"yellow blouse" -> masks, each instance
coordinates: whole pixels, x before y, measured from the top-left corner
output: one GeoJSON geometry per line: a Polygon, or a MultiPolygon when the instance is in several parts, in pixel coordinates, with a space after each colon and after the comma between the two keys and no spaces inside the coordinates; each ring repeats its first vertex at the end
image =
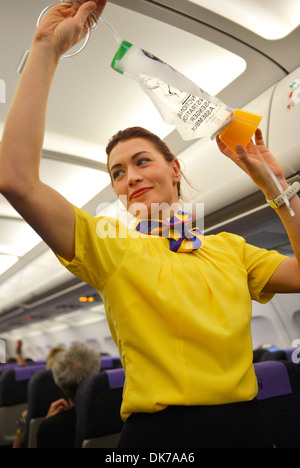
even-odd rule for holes
{"type": "Polygon", "coordinates": [[[156,412],[170,405],[214,405],[253,400],[257,393],[257,383],[252,362],[253,357],[251,331],[252,300],[267,303],[274,296],[263,292],[264,287],[277,268],[287,258],[274,251],[270,252],[247,244],[242,237],[226,233],[206,237],[201,249],[192,253],[175,253],[170,251],[168,239],[151,237],[128,229],[118,221],[111,218],[95,218],[74,206],[76,218],[76,255],[71,263],[59,257],[62,264],[78,277],[98,290],[103,300],[111,333],[120,353],[126,376],[121,413],[124,422],[132,412],[156,412]]]}

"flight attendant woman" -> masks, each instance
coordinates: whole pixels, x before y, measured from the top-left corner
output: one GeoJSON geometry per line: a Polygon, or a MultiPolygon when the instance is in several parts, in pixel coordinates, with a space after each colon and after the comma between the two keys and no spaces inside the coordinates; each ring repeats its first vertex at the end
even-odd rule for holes
{"type": "MultiPolygon", "coordinates": [[[[101,15],[107,0],[99,0],[72,7],[59,6],[45,17],[35,34],[27,63],[23,72],[7,118],[2,140],[0,160],[0,191],[30,225],[34,228],[70,271],[99,290],[104,302],[112,335],[119,349],[126,376],[121,414],[125,423],[119,447],[194,447],[271,447],[256,401],[257,383],[252,363],[252,349],[250,323],[252,299],[265,303],[276,293],[300,292],[300,200],[295,195],[290,201],[296,216],[292,217],[286,207],[279,208],[277,212],[285,226],[295,253],[295,258],[289,258],[248,245],[241,237],[225,233],[204,238],[196,231],[194,242],[183,239],[180,244],[161,236],[149,236],[147,231],[125,231],[119,221],[108,218],[96,219],[75,207],[39,179],[39,167],[42,150],[47,103],[52,81],[61,56],[86,34],[87,18],[96,8],[101,15]],[[122,230],[122,236],[103,236],[103,221],[106,232],[122,230]]],[[[125,198],[128,211],[136,203],[142,203],[150,217],[152,204],[178,205],[181,175],[178,161],[158,138],[143,129],[130,129],[115,136],[108,145],[108,167],[116,195],[125,198]]],[[[261,132],[257,131],[254,142],[246,148],[237,146],[237,158],[218,140],[220,150],[248,173],[269,200],[279,196],[278,190],[258,156],[260,152],[278,178],[284,190],[288,186],[281,168],[264,144],[261,132]]]]}

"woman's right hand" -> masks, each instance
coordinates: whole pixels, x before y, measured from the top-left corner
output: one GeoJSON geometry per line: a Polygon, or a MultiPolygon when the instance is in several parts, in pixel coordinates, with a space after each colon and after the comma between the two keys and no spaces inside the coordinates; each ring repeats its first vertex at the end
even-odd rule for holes
{"type": "Polygon", "coordinates": [[[93,1],[87,1],[82,4],[75,1],[73,5],[65,5],[63,4],[53,8],[45,15],[36,31],[34,38],[34,41],[44,44],[56,53],[58,58],[63,55],[72,47],[82,40],[85,36],[87,34],[89,25],[88,18],[94,12],[94,16],[98,16],[100,17],[105,7],[108,0],[97,0],[93,1]]]}
{"type": "Polygon", "coordinates": [[[108,0],[97,0],[83,4],[65,5],[61,4],[49,11],[41,21],[35,34],[27,61],[21,76],[7,116],[2,138],[0,152],[0,191],[19,214],[39,235],[54,252],[70,262],[76,254],[75,243],[76,222],[74,209],[70,202],[40,179],[40,162],[42,153],[46,122],[47,105],[52,83],[60,57],[71,47],[75,45],[87,32],[89,23],[87,19],[90,14],[100,16],[108,0]]]}

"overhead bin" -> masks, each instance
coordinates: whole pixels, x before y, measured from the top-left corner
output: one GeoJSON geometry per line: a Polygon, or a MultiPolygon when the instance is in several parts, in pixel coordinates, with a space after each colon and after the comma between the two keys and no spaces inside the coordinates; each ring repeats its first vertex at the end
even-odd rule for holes
{"type": "Polygon", "coordinates": [[[284,168],[286,177],[293,175],[300,170],[300,79],[300,66],[294,71],[276,85],[273,96],[269,121],[269,148],[278,159],[284,168]]]}

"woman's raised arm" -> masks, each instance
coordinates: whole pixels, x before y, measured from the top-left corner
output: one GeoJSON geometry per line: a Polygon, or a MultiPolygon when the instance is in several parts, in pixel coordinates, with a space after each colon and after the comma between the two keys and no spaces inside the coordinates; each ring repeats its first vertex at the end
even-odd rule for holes
{"type": "Polygon", "coordinates": [[[39,171],[44,137],[47,105],[51,86],[60,57],[71,47],[83,38],[87,31],[87,17],[96,10],[100,16],[108,0],[98,0],[94,2],[87,2],[80,6],[75,4],[71,6],[60,5],[52,10],[45,16],[35,34],[27,62],[22,74],[8,114],[3,134],[0,152],[0,191],[20,214],[56,253],[69,260],[73,259],[75,252],[75,218],[73,209],[70,203],[54,190],[42,182],[39,177],[39,171]]]}
{"type": "MultiPolygon", "coordinates": [[[[237,156],[217,137],[217,143],[221,152],[230,159],[249,175],[262,191],[267,199],[271,200],[280,195],[279,190],[263,163],[261,158],[263,158],[278,180],[281,186],[285,190],[289,187],[282,169],[278,162],[265,145],[261,131],[259,128],[255,134],[255,144],[251,141],[246,148],[240,145],[236,146],[237,156]]],[[[289,209],[285,205],[276,210],[285,228],[290,240],[295,256],[286,260],[280,265],[267,284],[265,288],[265,292],[280,293],[295,293],[300,292],[300,200],[296,195],[290,202],[291,207],[295,214],[292,218],[289,209]]]]}

